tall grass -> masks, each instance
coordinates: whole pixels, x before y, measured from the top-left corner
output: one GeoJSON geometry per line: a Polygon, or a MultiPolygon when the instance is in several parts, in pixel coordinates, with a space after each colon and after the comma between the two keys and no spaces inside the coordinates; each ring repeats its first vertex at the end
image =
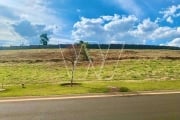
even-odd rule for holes
{"type": "MultiPolygon", "coordinates": [[[[119,62],[118,66],[115,65],[117,64],[112,63],[104,66],[104,67],[100,72],[100,66],[98,65],[93,66],[95,67],[90,67],[89,71],[87,73],[87,67],[83,65],[84,66],[77,66],[75,73],[75,80],[78,81],[85,81],[110,80],[180,80],[180,62],[177,60],[123,60],[119,62]],[[113,75],[114,73],[114,77],[112,79],[108,79],[113,75]],[[99,75],[100,77],[96,76],[99,75]]],[[[52,84],[63,82],[70,80],[67,73],[70,72],[70,69],[67,70],[65,66],[61,64],[55,63],[38,63],[34,64],[20,63],[16,64],[12,63],[8,63],[4,64],[0,63],[0,83],[3,83],[9,85],[25,83],[26,84],[50,83],[54,83],[52,84]]]]}

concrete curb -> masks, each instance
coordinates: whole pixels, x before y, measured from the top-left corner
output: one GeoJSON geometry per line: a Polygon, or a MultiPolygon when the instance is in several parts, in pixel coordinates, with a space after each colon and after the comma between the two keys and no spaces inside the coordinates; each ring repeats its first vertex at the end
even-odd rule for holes
{"type": "Polygon", "coordinates": [[[39,97],[15,97],[0,99],[0,103],[7,102],[18,102],[33,101],[37,101],[54,100],[59,100],[76,99],[80,99],[97,98],[114,97],[120,97],[141,96],[159,95],[176,94],[180,94],[180,91],[159,91],[155,92],[150,91],[146,92],[140,92],[132,93],[126,92],[122,93],[100,94],[93,94],[83,95],[61,96],[55,96],[39,97]]]}

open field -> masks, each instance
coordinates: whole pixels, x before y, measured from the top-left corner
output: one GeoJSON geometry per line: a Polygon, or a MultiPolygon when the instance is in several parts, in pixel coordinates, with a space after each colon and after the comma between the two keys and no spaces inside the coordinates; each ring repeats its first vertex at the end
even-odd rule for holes
{"type": "Polygon", "coordinates": [[[69,82],[70,78],[68,74],[70,71],[71,66],[67,63],[67,69],[64,63],[60,50],[56,49],[45,50],[29,50],[21,51],[23,50],[9,51],[0,51],[0,84],[7,90],[0,93],[0,96],[15,96],[48,95],[71,94],[89,93],[104,92],[108,92],[108,86],[118,87],[118,88],[123,86],[127,87],[132,91],[157,90],[180,90],[180,51],[166,50],[126,50],[121,54],[120,61],[118,61],[118,56],[121,50],[110,50],[107,56],[107,59],[104,65],[103,69],[101,69],[102,65],[102,53],[106,53],[105,49],[101,51],[95,50],[90,50],[89,54],[93,60],[93,66],[90,66],[89,71],[87,71],[88,62],[79,62],[76,69],[75,74],[75,82],[79,82],[83,85],[72,87],[74,88],[60,86],[61,83],[69,82]],[[21,84],[25,84],[26,89],[21,88],[21,84]]]}
{"type": "MultiPolygon", "coordinates": [[[[36,49],[34,50],[0,50],[0,63],[11,62],[25,62],[29,63],[44,62],[55,62],[62,61],[63,59],[60,49],[36,49]]],[[[107,57],[107,59],[110,60],[116,60],[118,59],[118,55],[121,54],[120,60],[121,59],[165,59],[180,60],[180,50],[124,50],[122,53],[121,50],[112,49],[108,52],[107,57]]],[[[102,59],[101,53],[106,54],[107,52],[107,50],[102,50],[102,51],[95,49],[91,50],[91,48],[89,51],[89,55],[94,59],[97,61],[102,59]]],[[[64,49],[61,50],[64,51],[64,49]]]]}
{"type": "MultiPolygon", "coordinates": [[[[104,67],[100,72],[100,67],[101,66],[97,65],[93,68],[90,68],[88,72],[87,71],[87,67],[79,66],[76,68],[75,75],[75,80],[78,81],[87,81],[108,80],[114,73],[114,77],[110,80],[180,80],[180,67],[179,60],[123,60],[119,62],[118,66],[115,66],[117,65],[112,63],[109,65],[105,65],[104,67]],[[101,77],[96,76],[96,74],[100,76],[101,77]]],[[[53,63],[49,62],[47,63],[35,63],[31,64],[27,63],[1,63],[0,66],[0,83],[11,84],[19,84],[23,83],[28,84],[49,83],[55,84],[57,83],[64,82],[70,80],[70,77],[68,77],[68,73],[71,70],[67,70],[63,64],[54,62],[53,63]]]]}

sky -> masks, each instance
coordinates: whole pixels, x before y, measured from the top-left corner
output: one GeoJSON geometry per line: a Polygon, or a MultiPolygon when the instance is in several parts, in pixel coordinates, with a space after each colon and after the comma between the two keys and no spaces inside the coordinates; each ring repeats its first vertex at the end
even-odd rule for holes
{"type": "Polygon", "coordinates": [[[175,46],[180,47],[180,0],[0,0],[0,46],[8,46],[31,45],[40,45],[40,34],[47,33],[50,40],[48,44],[58,44],[73,43],[82,40],[91,43],[109,43],[114,44],[118,43],[135,44],[158,45],[162,45],[175,46]]]}

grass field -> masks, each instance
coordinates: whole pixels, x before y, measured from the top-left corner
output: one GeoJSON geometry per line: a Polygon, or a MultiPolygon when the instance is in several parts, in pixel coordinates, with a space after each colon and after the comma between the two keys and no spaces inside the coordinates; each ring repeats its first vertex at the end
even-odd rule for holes
{"type": "MultiPolygon", "coordinates": [[[[6,91],[0,92],[0,96],[34,96],[38,95],[43,96],[50,95],[73,94],[87,93],[108,92],[108,86],[121,87],[128,87],[132,91],[157,90],[180,90],[180,51],[166,50],[126,50],[123,52],[119,62],[118,61],[118,54],[117,50],[110,50],[108,54],[107,59],[104,66],[101,71],[101,61],[102,57],[99,50],[90,50],[89,54],[93,58],[94,66],[90,66],[88,73],[87,70],[88,62],[82,62],[78,63],[75,73],[75,82],[83,83],[82,85],[73,87],[74,88],[60,86],[61,83],[69,82],[70,78],[67,73],[70,72],[71,65],[67,64],[70,69],[66,69],[60,50],[54,49],[56,50],[50,49],[52,50],[33,50],[17,51],[0,51],[0,83],[2,87],[6,89],[6,91]],[[25,88],[21,88],[21,84],[25,84],[25,88]]],[[[106,50],[100,51],[105,54],[106,50]]]]}
{"type": "Polygon", "coordinates": [[[95,82],[82,82],[82,85],[78,86],[70,87],[64,87],[59,85],[61,84],[43,84],[27,85],[26,88],[22,88],[19,86],[11,86],[7,87],[6,91],[4,91],[0,93],[0,97],[11,97],[30,96],[41,96],[60,95],[66,95],[79,94],[98,93],[105,93],[109,92],[109,88],[113,86],[114,87],[118,88],[123,87],[128,87],[130,90],[130,92],[144,91],[148,91],[167,90],[180,90],[180,83],[177,79],[176,81],[139,81],[137,82],[133,81],[129,82],[129,81],[101,81],[95,82]]]}

